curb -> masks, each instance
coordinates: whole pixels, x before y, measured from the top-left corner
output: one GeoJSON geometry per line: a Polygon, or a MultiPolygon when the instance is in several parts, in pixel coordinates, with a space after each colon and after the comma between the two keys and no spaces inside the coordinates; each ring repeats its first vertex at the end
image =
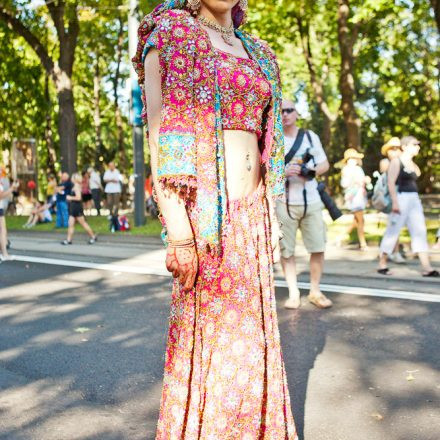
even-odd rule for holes
{"type": "MultiPolygon", "coordinates": [[[[164,246],[161,238],[157,236],[150,236],[130,234],[129,232],[118,232],[113,234],[109,233],[103,234],[99,234],[98,237],[99,241],[106,243],[120,243],[122,242],[128,244],[148,244],[152,245],[156,244],[159,246],[164,246]]],[[[9,229],[8,234],[11,240],[15,237],[23,238],[50,239],[57,241],[64,239],[66,237],[67,229],[64,231],[52,231],[48,232],[44,231],[25,231],[9,229]]],[[[84,239],[88,237],[86,233],[82,232],[75,232],[75,238],[84,239]]]]}

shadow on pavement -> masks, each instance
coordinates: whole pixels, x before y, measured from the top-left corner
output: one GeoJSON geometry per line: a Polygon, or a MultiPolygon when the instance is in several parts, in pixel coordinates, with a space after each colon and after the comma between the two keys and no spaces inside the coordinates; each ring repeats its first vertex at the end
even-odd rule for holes
{"type": "MultiPolygon", "coordinates": [[[[133,440],[154,438],[162,381],[165,342],[168,321],[171,284],[169,279],[114,272],[78,269],[13,262],[0,266],[0,440],[61,440],[133,440]]],[[[297,311],[279,310],[280,332],[295,420],[301,440],[349,439],[366,440],[399,440],[440,438],[438,431],[431,437],[433,423],[426,419],[438,409],[439,353],[432,348],[438,346],[438,320],[428,318],[431,314],[440,312],[440,305],[373,298],[332,295],[336,305],[330,311],[319,311],[308,304],[297,311]],[[415,380],[408,380],[410,373],[415,380]]],[[[278,290],[279,300],[286,290],[278,290]]]]}
{"type": "Polygon", "coordinates": [[[1,268],[0,313],[0,439],[93,439],[145,439],[145,435],[156,423],[163,368],[163,357],[168,316],[168,293],[171,289],[169,279],[124,274],[57,267],[51,267],[49,276],[46,266],[13,262],[7,264],[13,271],[4,273],[5,265],[1,268]]]}
{"type": "Polygon", "coordinates": [[[437,349],[439,332],[438,320],[434,318],[440,311],[440,305],[387,299],[333,295],[335,306],[329,311],[319,311],[308,305],[297,311],[280,310],[279,315],[282,343],[294,414],[300,440],[348,439],[431,440],[440,438],[440,428],[434,428],[432,422],[440,401],[440,357],[437,349]]]}

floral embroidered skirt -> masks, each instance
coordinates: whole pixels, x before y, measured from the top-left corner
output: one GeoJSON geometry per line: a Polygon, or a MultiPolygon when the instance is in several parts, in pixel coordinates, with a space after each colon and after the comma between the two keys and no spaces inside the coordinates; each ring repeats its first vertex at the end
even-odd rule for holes
{"type": "Polygon", "coordinates": [[[242,199],[230,202],[226,224],[223,229],[223,257],[210,257],[199,262],[200,270],[195,288],[189,293],[182,292],[177,281],[173,289],[163,391],[156,440],[297,440],[291,408],[280,344],[275,301],[268,209],[263,184],[254,193],[242,199]]]}

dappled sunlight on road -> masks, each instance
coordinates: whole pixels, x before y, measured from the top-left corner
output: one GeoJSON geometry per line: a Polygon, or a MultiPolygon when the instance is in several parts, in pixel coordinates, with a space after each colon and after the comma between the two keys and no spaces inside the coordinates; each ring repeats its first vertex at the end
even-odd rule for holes
{"type": "MultiPolygon", "coordinates": [[[[153,440],[158,415],[172,278],[118,272],[18,262],[10,263],[15,269],[5,275],[0,294],[0,438],[9,439],[20,435],[32,440],[58,440],[62,438],[85,440],[153,440]]],[[[366,433],[360,440],[406,440],[410,438],[428,438],[425,421],[437,408],[440,380],[432,347],[439,338],[438,324],[431,316],[440,306],[434,303],[333,294],[334,308],[326,311],[316,309],[303,298],[303,306],[298,311],[278,310],[283,351],[295,418],[301,440],[352,439],[352,432],[366,433]],[[403,420],[410,436],[405,439],[399,427],[403,420]],[[417,404],[417,411],[409,412],[412,404],[417,404]]],[[[282,304],[286,295],[286,289],[277,289],[278,306],[282,304]]]]}
{"type": "Polygon", "coordinates": [[[15,268],[26,272],[26,277],[7,278],[0,291],[0,409],[1,413],[0,438],[13,438],[17,435],[35,439],[57,440],[61,438],[78,439],[144,439],[147,431],[152,439],[157,416],[163,368],[163,356],[168,316],[168,303],[170,296],[170,280],[130,274],[116,275],[112,272],[85,270],[75,270],[58,267],[50,274],[40,265],[31,265],[28,271],[22,263],[13,263],[15,268]]]}
{"type": "Polygon", "coordinates": [[[439,305],[386,299],[332,295],[335,304],[331,310],[320,311],[304,301],[301,309],[295,311],[279,310],[280,328],[287,375],[300,439],[354,439],[353,433],[362,433],[361,439],[429,439],[430,425],[426,425],[427,418],[436,413],[440,396],[440,378],[438,358],[432,351],[437,344],[439,329],[437,321],[429,318],[435,310],[440,311],[439,305]],[[415,405],[418,410],[410,414],[410,408],[415,405]],[[402,429],[395,429],[404,422],[402,429]]]}

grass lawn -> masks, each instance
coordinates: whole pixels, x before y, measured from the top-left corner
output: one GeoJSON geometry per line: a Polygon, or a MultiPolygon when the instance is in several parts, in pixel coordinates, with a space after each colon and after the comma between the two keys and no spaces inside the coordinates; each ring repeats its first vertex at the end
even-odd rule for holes
{"type": "MultiPolygon", "coordinates": [[[[161,230],[161,226],[159,220],[147,217],[146,225],[139,227],[134,227],[133,217],[128,215],[129,221],[131,226],[131,230],[126,232],[119,232],[118,234],[149,236],[160,236],[161,230]]],[[[346,232],[350,222],[350,216],[344,216],[343,218],[334,223],[329,221],[328,228],[328,238],[330,242],[334,242],[339,239],[343,239],[347,240],[346,232]]],[[[366,222],[365,230],[368,243],[372,245],[379,243],[382,237],[387,224],[383,221],[379,223],[371,220],[366,222]]],[[[94,231],[99,234],[104,234],[109,233],[109,224],[106,216],[91,216],[86,218],[94,231]]],[[[6,216],[9,231],[22,230],[22,225],[26,223],[27,217],[23,216],[6,216]]],[[[428,234],[428,239],[430,243],[434,243],[439,223],[438,219],[427,218],[428,234]]],[[[59,231],[55,227],[55,222],[35,226],[31,231],[59,231]]],[[[410,243],[410,238],[407,229],[404,229],[401,234],[401,243],[410,243]]],[[[348,242],[357,242],[357,234],[355,230],[350,236],[348,242]]],[[[78,224],[75,230],[82,231],[82,229],[78,224]]]]}
{"type": "MultiPolygon", "coordinates": [[[[162,228],[160,222],[156,219],[148,217],[145,225],[140,227],[135,227],[133,217],[128,215],[129,222],[131,227],[130,231],[118,232],[120,234],[150,236],[160,236],[161,230],[162,228]]],[[[27,222],[27,216],[7,216],[6,218],[8,230],[11,231],[17,230],[34,231],[62,231],[62,230],[55,228],[55,222],[37,225],[31,229],[23,229],[22,226],[27,222]]],[[[106,216],[91,216],[86,218],[93,231],[98,234],[106,234],[110,233],[109,226],[109,222],[106,216]]],[[[82,227],[76,224],[76,231],[83,231],[82,227]]]]}
{"type": "MultiPolygon", "coordinates": [[[[355,230],[351,233],[348,240],[346,232],[351,222],[351,216],[347,215],[334,223],[328,224],[328,238],[330,242],[340,239],[345,239],[346,242],[353,243],[357,243],[357,231],[355,230]]],[[[365,229],[365,233],[367,242],[372,245],[378,245],[386,229],[386,221],[377,222],[377,221],[366,220],[365,229]]],[[[436,234],[439,227],[440,223],[437,219],[427,218],[426,220],[428,232],[428,240],[432,245],[436,240],[436,234]]],[[[405,228],[401,231],[400,238],[400,243],[410,243],[410,238],[408,230],[405,228]]]]}

